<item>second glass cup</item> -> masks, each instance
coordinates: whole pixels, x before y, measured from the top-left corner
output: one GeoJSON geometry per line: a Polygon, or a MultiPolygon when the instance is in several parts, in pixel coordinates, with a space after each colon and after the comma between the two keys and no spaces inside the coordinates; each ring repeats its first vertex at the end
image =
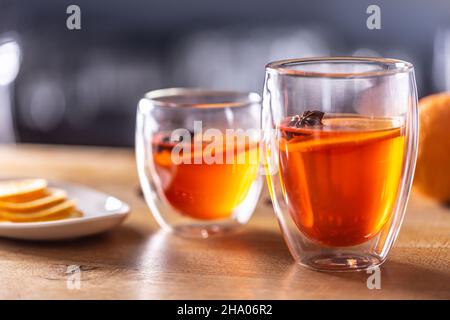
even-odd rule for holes
{"type": "Polygon", "coordinates": [[[245,93],[196,89],[173,88],[158,90],[147,93],[139,103],[137,115],[136,138],[136,152],[138,172],[145,199],[158,223],[163,227],[185,236],[206,238],[211,235],[223,233],[247,222],[255,209],[262,188],[262,180],[259,174],[259,137],[261,108],[259,95],[255,93],[245,93]]]}

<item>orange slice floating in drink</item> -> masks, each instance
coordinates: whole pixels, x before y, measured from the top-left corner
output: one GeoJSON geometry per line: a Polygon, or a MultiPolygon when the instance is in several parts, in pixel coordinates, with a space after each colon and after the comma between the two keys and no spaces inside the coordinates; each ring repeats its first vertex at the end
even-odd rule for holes
{"type": "Polygon", "coordinates": [[[399,130],[403,133],[403,128],[397,119],[372,118],[368,119],[357,117],[351,118],[339,118],[323,119],[323,127],[303,127],[301,128],[280,126],[280,129],[290,134],[290,139],[284,139],[280,140],[280,149],[288,152],[300,151],[305,152],[323,149],[349,146],[353,147],[359,144],[364,144],[392,138],[397,136],[399,130]]]}

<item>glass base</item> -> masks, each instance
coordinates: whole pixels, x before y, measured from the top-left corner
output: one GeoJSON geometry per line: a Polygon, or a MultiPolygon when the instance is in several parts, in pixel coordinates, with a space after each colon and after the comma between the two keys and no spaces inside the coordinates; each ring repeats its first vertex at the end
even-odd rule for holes
{"type": "Polygon", "coordinates": [[[200,224],[196,225],[195,224],[191,225],[187,225],[179,226],[172,227],[172,231],[176,234],[183,237],[190,238],[199,238],[203,239],[229,234],[235,232],[239,229],[239,225],[234,224],[232,225],[216,224],[204,225],[200,224]]]}
{"type": "Polygon", "coordinates": [[[317,271],[334,272],[344,272],[361,271],[371,269],[377,267],[383,263],[382,259],[374,255],[369,254],[365,255],[353,253],[342,253],[340,254],[332,253],[329,254],[323,254],[310,257],[301,261],[300,260],[300,264],[306,267],[317,271]]]}

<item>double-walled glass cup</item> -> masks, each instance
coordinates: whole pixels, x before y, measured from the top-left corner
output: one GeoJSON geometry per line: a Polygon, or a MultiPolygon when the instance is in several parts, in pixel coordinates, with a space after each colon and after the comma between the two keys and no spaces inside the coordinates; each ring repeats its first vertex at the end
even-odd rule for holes
{"type": "Polygon", "coordinates": [[[259,171],[260,157],[259,149],[261,118],[261,107],[259,94],[251,93],[175,88],[152,91],[146,94],[139,102],[137,114],[136,139],[136,154],[138,171],[141,185],[146,201],[158,223],[164,228],[185,236],[206,238],[212,235],[223,233],[247,222],[255,209],[262,186],[262,179],[259,171]]]}
{"type": "Polygon", "coordinates": [[[411,186],[415,166],[418,134],[417,97],[413,66],[405,61],[379,58],[334,57],[330,58],[296,59],[269,63],[266,67],[262,120],[263,130],[262,150],[267,178],[274,208],[283,234],[291,252],[297,262],[310,268],[326,271],[338,271],[359,270],[375,267],[383,263],[398,234],[404,214],[411,186]]]}

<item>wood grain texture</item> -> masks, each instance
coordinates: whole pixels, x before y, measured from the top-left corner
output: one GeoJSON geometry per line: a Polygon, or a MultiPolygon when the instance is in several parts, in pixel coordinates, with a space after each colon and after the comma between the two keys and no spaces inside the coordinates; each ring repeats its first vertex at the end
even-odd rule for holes
{"type": "Polygon", "coordinates": [[[138,183],[132,150],[122,149],[18,145],[0,147],[0,175],[8,177],[34,176],[80,183],[117,196],[132,205],[132,213],[123,225],[105,234],[64,242],[31,242],[0,239],[0,298],[5,299],[80,299],[273,299],[398,299],[402,298],[421,299],[450,299],[450,209],[413,194],[400,235],[388,261],[381,268],[381,290],[368,290],[366,283],[368,276],[366,272],[338,274],[320,273],[304,269],[293,262],[279,231],[267,194],[263,194],[259,205],[250,223],[239,233],[226,237],[203,240],[186,240],[160,231],[138,192],[138,183]],[[81,289],[67,290],[67,268],[70,264],[81,266],[81,289]]]}

